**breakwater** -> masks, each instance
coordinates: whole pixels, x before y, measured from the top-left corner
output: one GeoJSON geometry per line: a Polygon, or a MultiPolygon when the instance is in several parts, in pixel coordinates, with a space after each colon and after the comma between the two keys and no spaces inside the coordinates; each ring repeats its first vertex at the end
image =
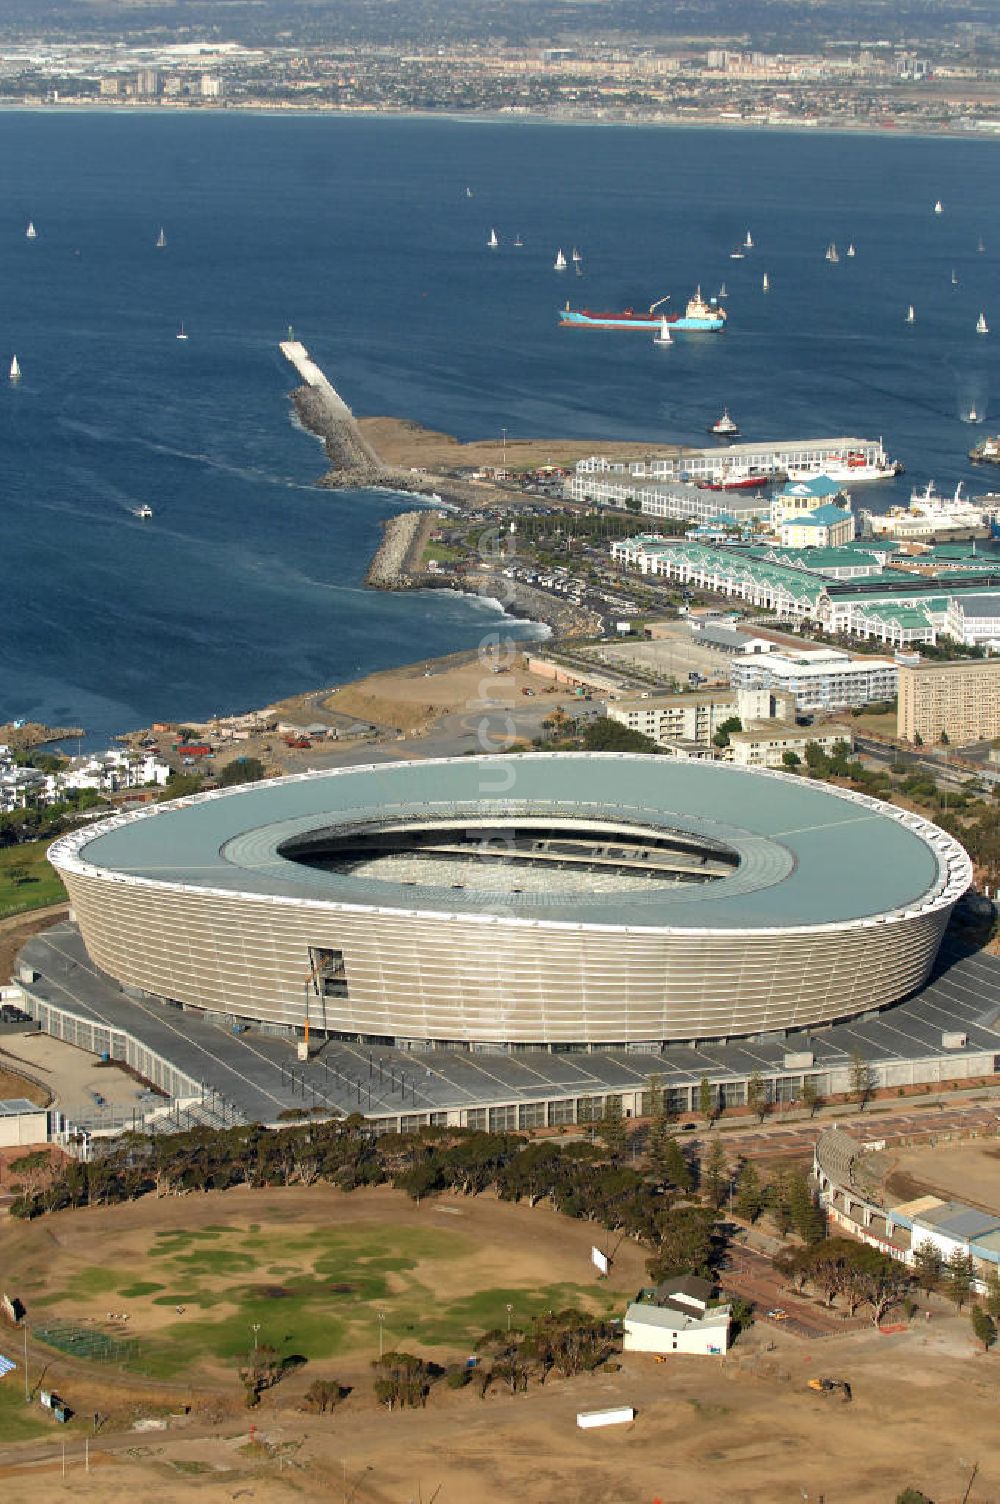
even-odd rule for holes
{"type": "Polygon", "coordinates": [[[389,518],[383,526],[383,536],[365,577],[365,584],[373,588],[395,590],[419,588],[427,582],[421,569],[422,558],[430,532],[439,523],[436,514],[423,511],[409,511],[389,518]]]}

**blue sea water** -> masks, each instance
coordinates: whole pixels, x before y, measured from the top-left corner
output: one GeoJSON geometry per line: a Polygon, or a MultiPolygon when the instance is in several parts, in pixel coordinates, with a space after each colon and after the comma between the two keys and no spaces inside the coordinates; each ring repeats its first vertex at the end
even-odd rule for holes
{"type": "Polygon", "coordinates": [[[855,498],[880,509],[932,476],[943,489],[974,477],[965,452],[981,432],[961,421],[969,406],[1000,416],[1000,206],[997,145],[983,141],[325,117],[9,112],[0,117],[6,167],[0,205],[1,368],[16,351],[24,373],[20,385],[0,388],[2,623],[0,627],[0,714],[86,725],[93,741],[150,719],[224,712],[479,641],[491,608],[441,593],[394,597],[364,591],[360,582],[383,520],[399,503],[384,493],[340,495],[315,489],[323,452],[293,421],[286,394],[295,381],[276,348],[291,324],[358,413],[406,416],[464,437],[511,435],[698,442],[726,402],[749,438],[881,434],[908,474],[855,498]],[[724,336],[683,336],[661,351],[645,336],[558,329],[555,313],[562,300],[612,307],[716,290],[726,280],[730,324],[724,336]],[[581,246],[584,277],[552,272],[555,249],[581,246]],[[741,263],[728,253],[749,227],[757,248],[741,263]],[[996,323],[996,336],[975,335],[980,308],[996,323]],[[129,509],[147,501],[156,516],[140,523],[129,509]],[[842,250],[838,267],[822,258],[831,238],[842,250]],[[502,245],[485,249],[494,224],[502,245]]]}

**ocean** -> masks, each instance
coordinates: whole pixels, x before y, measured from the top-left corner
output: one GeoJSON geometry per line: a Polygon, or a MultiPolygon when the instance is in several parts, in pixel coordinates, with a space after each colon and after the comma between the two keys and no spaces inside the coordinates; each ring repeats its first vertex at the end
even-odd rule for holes
{"type": "Polygon", "coordinates": [[[970,406],[1000,420],[1000,205],[997,145],[977,140],[309,116],[5,111],[5,185],[0,222],[0,285],[6,291],[0,369],[17,353],[24,378],[0,389],[3,590],[0,715],[86,726],[90,746],[150,720],[229,712],[403,662],[476,645],[498,609],[440,592],[395,596],[364,591],[361,581],[384,518],[401,505],[391,494],[320,491],[323,450],[295,424],[287,395],[295,379],[276,347],[291,325],[357,413],[401,416],[459,435],[705,442],[705,429],[727,403],[748,439],[880,434],[907,474],[854,497],[879,511],[927,480],[989,486],[965,455],[984,430],[963,421],[970,406]],[[559,329],[555,312],[564,300],[610,308],[717,291],[725,280],[730,324],[723,336],[679,336],[663,351],[646,336],[559,329]],[[552,271],[555,251],[581,248],[583,277],[552,271]],[[756,248],[741,262],[728,254],[750,228],[756,248]],[[996,335],[975,334],[979,310],[996,321],[996,335]],[[823,259],[831,239],[842,253],[837,266],[823,259]],[[130,510],[146,502],[155,516],[142,523],[130,510]]]}

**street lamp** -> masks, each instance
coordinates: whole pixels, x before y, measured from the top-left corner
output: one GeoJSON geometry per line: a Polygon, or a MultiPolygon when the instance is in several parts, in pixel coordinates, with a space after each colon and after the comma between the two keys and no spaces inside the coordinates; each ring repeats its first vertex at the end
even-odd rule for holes
{"type": "Polygon", "coordinates": [[[507,1319],[507,1328],[508,1334],[511,1330],[511,1325],[513,1306],[509,1301],[506,1305],[507,1319]]]}
{"type": "Polygon", "coordinates": [[[377,1316],[379,1335],[379,1360],[382,1360],[384,1348],[384,1329],[385,1313],[381,1310],[377,1312],[377,1316]]]}
{"type": "Polygon", "coordinates": [[[253,1336],[253,1349],[255,1353],[258,1349],[258,1342],[260,1327],[260,1323],[255,1323],[251,1325],[251,1329],[253,1336]]]}

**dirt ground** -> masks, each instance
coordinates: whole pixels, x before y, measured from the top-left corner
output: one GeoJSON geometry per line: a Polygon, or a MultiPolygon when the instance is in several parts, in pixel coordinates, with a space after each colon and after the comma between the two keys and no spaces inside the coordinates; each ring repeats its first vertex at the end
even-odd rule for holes
{"type": "MultiPolygon", "coordinates": [[[[505,446],[501,435],[464,444],[449,435],[424,428],[417,424],[393,418],[371,417],[360,419],[360,430],[385,463],[396,467],[448,471],[459,468],[502,467],[505,460],[508,470],[520,470],[551,464],[565,467],[595,452],[594,440],[508,439],[505,446]]],[[[600,451],[610,456],[634,458],[638,446],[645,453],[666,456],[678,453],[678,446],[601,441],[600,451]]]]}
{"type": "Polygon", "coordinates": [[[958,1143],[948,1143],[886,1153],[886,1193],[897,1202],[926,1194],[962,1201],[1000,1216],[1000,1140],[994,1137],[958,1143]]]}
{"type": "Polygon", "coordinates": [[[462,655],[459,660],[452,658],[432,662],[429,667],[420,663],[376,674],[332,691],[325,701],[326,708],[381,726],[394,726],[409,734],[428,729],[441,715],[450,711],[466,711],[471,715],[493,705],[521,704],[523,688],[531,688],[538,697],[550,693],[551,681],[516,667],[497,675],[476,656],[462,655]]]}
{"type": "Polygon", "coordinates": [[[426,1410],[388,1414],[359,1391],[330,1417],[311,1418],[285,1406],[279,1391],[256,1412],[253,1441],[245,1418],[233,1417],[207,1434],[100,1435],[91,1443],[91,1473],[85,1474],[82,1437],[67,1439],[68,1472],[62,1479],[61,1436],[11,1450],[0,1474],[4,1496],[52,1504],[72,1491],[80,1500],[130,1504],[154,1499],[283,1501],[351,1500],[361,1504],[471,1504],[549,1504],[554,1501],[619,1504],[762,1504],[773,1500],[824,1499],[827,1504],[889,1504],[907,1484],[923,1489],[937,1504],[959,1504],[975,1461],[981,1464],[967,1504],[987,1504],[1000,1498],[1000,1459],[995,1443],[995,1408],[1000,1359],[973,1353],[966,1322],[948,1318],[886,1338],[870,1331],[811,1345],[779,1334],[768,1352],[757,1337],[724,1360],[675,1357],[664,1364],[630,1354],[618,1373],[552,1380],[516,1397],[435,1390],[426,1410]],[[594,1431],[579,1430],[577,1412],[622,1405],[636,1408],[634,1423],[594,1431]],[[848,1377],[854,1389],[852,1405],[809,1392],[806,1380],[818,1374],[848,1377]],[[43,1462],[18,1466],[17,1457],[43,1462]]]}
{"type": "MultiPolygon", "coordinates": [[[[49,1504],[68,1495],[105,1504],[146,1504],[147,1500],[353,1501],[359,1504],[550,1504],[554,1500],[624,1504],[748,1504],[804,1498],[834,1504],[888,1504],[906,1484],[923,1489],[937,1504],[959,1504],[975,1460],[981,1464],[967,1504],[1000,1502],[1000,1455],[994,1441],[1000,1357],[976,1353],[967,1317],[951,1315],[940,1302],[933,1319],[884,1336],[868,1326],[807,1342],[766,1321],[751,1330],[725,1359],[624,1357],[619,1370],[550,1381],[517,1397],[434,1388],[426,1409],[389,1414],[373,1401],[367,1352],[314,1364],[268,1393],[251,1417],[239,1410],[232,1374],[203,1390],[182,1381],[157,1388],[74,1360],[55,1360],[47,1379],[82,1411],[80,1420],[0,1450],[0,1497],[49,1504]],[[121,1398],[130,1386],[162,1415],[190,1403],[191,1415],[171,1429],[136,1433],[125,1429],[121,1398]],[[315,1418],[298,1409],[305,1385],[312,1377],[336,1377],[355,1386],[346,1403],[329,1416],[315,1418]],[[593,1432],[576,1427],[578,1411],[632,1405],[635,1422],[593,1432]],[[811,1393],[806,1382],[815,1375],[845,1376],[854,1388],[852,1405],[811,1393]],[[117,1410],[90,1443],[90,1473],[84,1471],[85,1414],[117,1410]]],[[[149,1272],[134,1261],[141,1240],[179,1224],[195,1233],[235,1219],[286,1228],[290,1245],[306,1225],[371,1227],[374,1242],[386,1220],[422,1231],[455,1223],[476,1246],[430,1284],[430,1265],[419,1266],[429,1305],[503,1272],[504,1282],[550,1280],[569,1272],[584,1281],[594,1229],[545,1209],[448,1196],[416,1204],[385,1188],[346,1196],[317,1188],[254,1193],[243,1190],[57,1215],[28,1226],[8,1223],[0,1232],[0,1262],[14,1275],[26,1260],[55,1280],[97,1258],[128,1261],[135,1276],[149,1272]]],[[[610,1282],[623,1304],[642,1276],[642,1250],[622,1244],[610,1282]]]]}
{"type": "Polygon", "coordinates": [[[0,920],[0,982],[6,985],[13,973],[15,957],[30,936],[56,923],[68,914],[68,904],[60,904],[0,920]]]}

